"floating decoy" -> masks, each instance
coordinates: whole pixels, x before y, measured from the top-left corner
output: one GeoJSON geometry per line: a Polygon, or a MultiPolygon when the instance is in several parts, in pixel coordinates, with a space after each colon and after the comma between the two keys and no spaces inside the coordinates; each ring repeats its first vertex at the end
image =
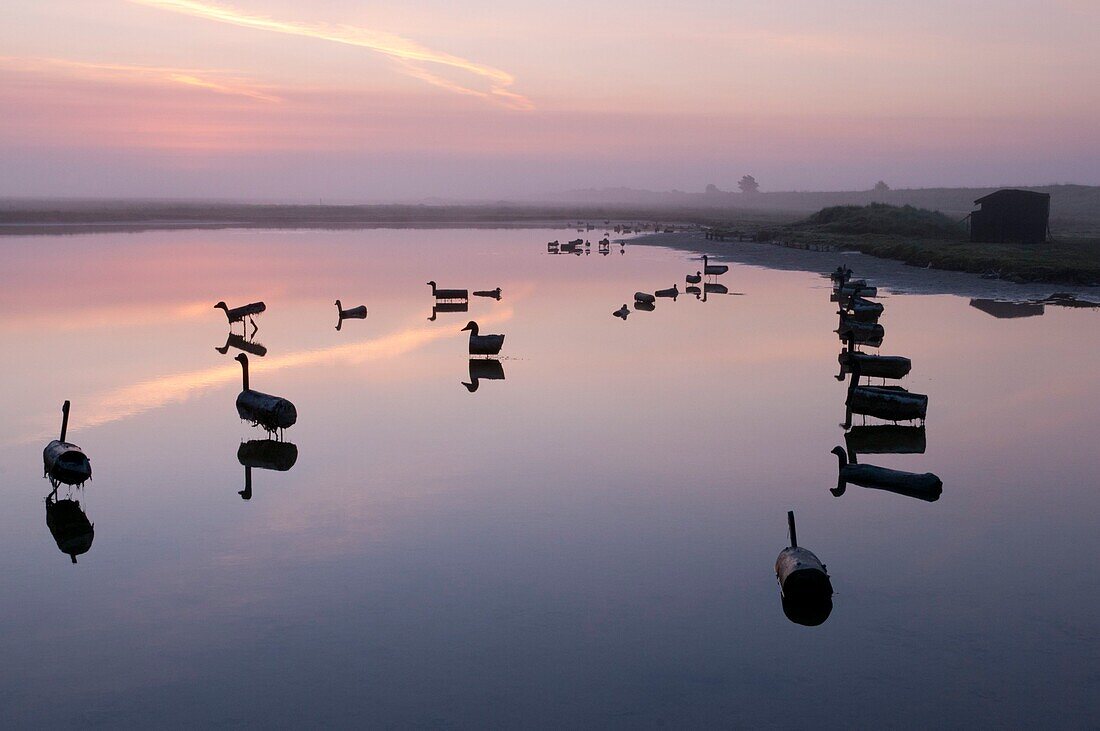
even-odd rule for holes
{"type": "Polygon", "coordinates": [[[883,490],[931,502],[938,500],[942,493],[942,480],[933,473],[912,473],[863,464],[849,463],[844,448],[838,446],[830,451],[837,456],[839,461],[837,486],[829,490],[834,496],[838,497],[844,494],[848,482],[864,487],[883,490]]]}
{"type": "Polygon", "coordinates": [[[498,287],[493,290],[474,291],[472,295],[479,297],[492,298],[499,301],[502,295],[502,289],[498,287]]]}
{"type": "Polygon", "coordinates": [[[83,485],[91,476],[91,468],[89,459],[80,447],[66,441],[67,430],[70,408],[70,403],[67,399],[62,406],[63,417],[59,438],[48,443],[43,451],[44,476],[48,477],[55,488],[60,484],[73,485],[83,485]]]}
{"type": "Polygon", "coordinates": [[[287,399],[252,390],[249,383],[249,368],[247,355],[241,353],[234,358],[242,364],[243,388],[236,400],[236,407],[240,418],[250,422],[255,426],[259,426],[269,433],[275,434],[295,424],[297,416],[295,406],[287,399]]]}
{"type": "Polygon", "coordinates": [[[460,302],[437,302],[433,305],[432,314],[428,319],[430,321],[436,321],[438,313],[467,312],[469,308],[467,300],[460,302]]]}
{"type": "Polygon", "coordinates": [[[262,440],[251,440],[240,444],[237,453],[237,457],[240,464],[245,467],[245,488],[237,493],[245,500],[250,500],[252,495],[252,487],[251,470],[255,468],[276,471],[287,471],[294,466],[298,457],[298,449],[296,445],[289,442],[266,439],[262,440]]]}
{"type": "Polygon", "coordinates": [[[837,299],[842,302],[852,297],[857,296],[865,298],[877,296],[877,287],[865,286],[857,286],[853,287],[851,284],[847,284],[836,291],[837,299]]]}
{"type": "Polygon", "coordinates": [[[504,380],[505,376],[502,364],[496,358],[470,358],[469,363],[469,382],[461,382],[470,393],[477,392],[481,380],[504,380]]]}
{"type": "Polygon", "coordinates": [[[479,335],[479,325],[474,321],[470,321],[461,331],[470,331],[469,342],[469,355],[498,355],[501,349],[506,336],[498,334],[479,335]]]}
{"type": "Polygon", "coordinates": [[[469,296],[469,291],[465,289],[439,289],[434,281],[430,281],[426,283],[432,288],[433,297],[439,300],[467,300],[469,296]]]}
{"type": "Polygon", "coordinates": [[[86,553],[90,548],[94,539],[94,527],[76,499],[57,499],[56,490],[46,498],[46,524],[59,549],[70,557],[73,564],[77,564],[77,556],[86,553]]]}
{"type": "Polygon", "coordinates": [[[702,279],[701,272],[697,271],[695,275],[688,274],[685,278],[686,283],[694,285],[701,283],[702,279]]]}
{"type": "Polygon", "coordinates": [[[715,276],[725,274],[728,270],[728,265],[709,265],[709,256],[705,255],[703,257],[704,267],[703,272],[707,275],[715,276]]]}
{"type": "Polygon", "coordinates": [[[853,363],[858,362],[861,374],[868,377],[900,379],[906,376],[911,370],[912,364],[909,358],[898,356],[886,356],[863,353],[854,350],[854,338],[848,338],[846,348],[837,356],[842,372],[836,377],[838,381],[844,379],[844,373],[850,372],[853,363]]]}
{"type": "Polygon", "coordinates": [[[625,321],[630,313],[628,306],[624,303],[620,309],[612,313],[613,315],[622,319],[625,321]]]}
{"type": "Polygon", "coordinates": [[[367,309],[365,305],[361,305],[357,307],[347,309],[343,309],[341,302],[338,298],[334,303],[338,311],[338,323],[335,328],[339,331],[341,328],[343,320],[348,319],[365,319],[367,316],[367,309]]]}
{"type": "Polygon", "coordinates": [[[852,413],[893,421],[919,419],[923,421],[926,416],[928,396],[911,392],[898,386],[858,386],[862,374],[859,362],[852,362],[851,380],[849,384],[846,402],[847,410],[845,427],[849,426],[852,413]]]}
{"type": "Polygon", "coordinates": [[[851,319],[861,322],[876,322],[883,312],[884,308],[883,304],[871,301],[858,296],[853,296],[848,302],[846,307],[848,311],[847,314],[851,319]]]}
{"type": "Polygon", "coordinates": [[[844,265],[839,265],[830,275],[831,278],[836,286],[842,286],[848,282],[853,272],[851,269],[844,265]]]}
{"type": "Polygon", "coordinates": [[[229,325],[240,321],[243,325],[246,318],[252,326],[254,334],[258,327],[255,322],[254,317],[266,311],[266,305],[262,302],[256,302],[230,309],[223,300],[214,305],[214,309],[221,309],[225,312],[229,325]]]}
{"type": "Polygon", "coordinates": [[[602,239],[598,242],[600,246],[606,247],[610,245],[610,241],[605,234],[605,238],[602,239]]]}
{"type": "Polygon", "coordinates": [[[584,243],[583,239],[579,238],[576,239],[569,242],[568,242],[570,246],[577,247],[575,246],[580,246],[584,243]]]}
{"type": "Polygon", "coordinates": [[[858,344],[871,345],[879,348],[884,337],[884,329],[881,324],[859,322],[847,317],[841,312],[840,317],[840,323],[836,332],[841,340],[848,341],[858,344]]]}
{"type": "Polygon", "coordinates": [[[634,296],[635,303],[642,303],[653,304],[655,301],[655,297],[654,295],[642,292],[636,292],[634,296]]]}
{"type": "Polygon", "coordinates": [[[227,353],[230,347],[238,349],[257,356],[262,357],[266,355],[267,351],[266,347],[251,340],[246,340],[244,336],[234,333],[229,333],[225,345],[220,347],[215,346],[215,350],[223,355],[227,353]]]}
{"type": "Polygon", "coordinates": [[[791,545],[781,551],[776,561],[775,570],[781,590],[781,600],[784,613],[790,621],[806,626],[817,626],[825,622],[831,613],[833,589],[826,567],[814,553],[798,546],[793,510],[788,512],[788,523],[791,545]]]}
{"type": "Polygon", "coordinates": [[[676,299],[680,293],[676,284],[672,288],[660,290],[655,291],[655,297],[669,298],[676,299]]]}

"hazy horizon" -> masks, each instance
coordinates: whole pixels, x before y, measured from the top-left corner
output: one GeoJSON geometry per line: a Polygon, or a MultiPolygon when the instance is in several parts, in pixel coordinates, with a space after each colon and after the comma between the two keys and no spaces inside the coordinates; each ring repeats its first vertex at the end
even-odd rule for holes
{"type": "Polygon", "coordinates": [[[480,0],[457,8],[442,2],[362,6],[349,0],[322,0],[307,7],[284,0],[115,0],[94,4],[51,0],[9,8],[0,35],[0,99],[10,112],[0,122],[0,197],[164,198],[251,201],[375,201],[528,199],[574,189],[619,187],[695,191],[710,183],[731,191],[742,174],[752,173],[765,191],[866,190],[881,178],[896,188],[1048,184],[1061,181],[1100,185],[1100,141],[1093,131],[1100,108],[1100,51],[1091,38],[1100,7],[1082,0],[910,4],[894,0],[869,8],[855,0],[779,7],[693,0],[680,6],[519,2],[501,6],[480,0]]]}

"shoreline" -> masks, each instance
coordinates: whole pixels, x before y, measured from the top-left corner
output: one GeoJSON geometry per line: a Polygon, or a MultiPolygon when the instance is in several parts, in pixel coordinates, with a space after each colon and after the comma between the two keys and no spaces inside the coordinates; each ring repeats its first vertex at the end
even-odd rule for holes
{"type": "Polygon", "coordinates": [[[774,269],[815,273],[824,276],[842,262],[852,268],[857,278],[866,278],[869,284],[884,288],[892,294],[947,294],[978,299],[989,299],[1013,302],[1044,300],[1054,294],[1069,294],[1091,302],[1100,302],[1100,287],[1042,282],[1018,283],[1001,279],[984,279],[976,273],[911,266],[899,260],[876,257],[853,250],[818,251],[757,242],[720,241],[706,238],[701,232],[643,234],[628,240],[628,244],[655,246],[707,255],[718,261],[774,269]]]}

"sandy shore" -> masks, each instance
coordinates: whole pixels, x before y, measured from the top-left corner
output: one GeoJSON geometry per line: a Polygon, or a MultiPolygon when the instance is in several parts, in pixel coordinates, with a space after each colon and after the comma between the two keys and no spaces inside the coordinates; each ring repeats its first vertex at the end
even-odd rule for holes
{"type": "Polygon", "coordinates": [[[706,254],[717,261],[775,269],[821,273],[830,272],[842,263],[851,268],[857,277],[892,293],[950,294],[968,297],[1010,301],[1041,300],[1055,293],[1068,293],[1093,302],[1100,301],[1100,288],[1044,283],[1017,284],[1003,280],[982,279],[978,274],[913,267],[894,260],[877,258],[857,252],[820,252],[789,248],[763,243],[709,240],[700,232],[680,232],[642,235],[628,240],[630,245],[651,245],[706,254]]]}

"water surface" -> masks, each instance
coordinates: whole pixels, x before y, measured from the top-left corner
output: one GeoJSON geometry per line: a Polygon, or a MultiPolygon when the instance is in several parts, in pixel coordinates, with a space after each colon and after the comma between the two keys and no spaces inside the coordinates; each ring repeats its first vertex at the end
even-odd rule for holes
{"type": "Polygon", "coordinates": [[[1042,315],[1002,320],[952,294],[884,296],[885,353],[911,356],[915,367],[903,385],[930,397],[924,454],[861,455],[862,462],[941,476],[944,494],[934,503],[855,486],[834,498],[846,387],[837,381],[836,316],[827,281],[813,274],[736,265],[721,279],[735,295],[683,296],[621,320],[610,315],[636,292],[670,287],[701,266],[686,253],[629,244],[606,255],[548,256],[544,242],[570,231],[197,231],[4,239],[1,297],[0,555],[6,587],[0,609],[0,715],[10,724],[314,724],[608,726],[764,725],[780,727],[989,723],[1085,726],[1100,723],[1097,553],[1096,426],[1100,364],[1097,313],[1047,306],[1042,315]],[[212,304],[260,301],[268,303],[255,339],[267,353],[251,356],[252,387],[294,400],[300,417],[285,437],[299,452],[289,471],[252,469],[253,495],[246,502],[239,445],[265,436],[238,419],[233,402],[242,384],[224,316],[212,304]],[[69,437],[91,455],[95,479],[74,493],[95,525],[94,544],[75,564],[58,550],[45,523],[41,449],[55,435],[63,399],[73,400],[69,437]],[[792,624],[782,612],[772,564],[786,543],[786,510],[797,513],[800,541],[827,563],[836,593],[831,617],[817,628],[792,624]],[[472,394],[464,326],[469,319],[506,336],[499,379],[483,380],[472,394]],[[467,312],[433,314],[427,280],[446,288],[503,289],[502,301],[474,297],[467,312]],[[367,304],[369,317],[336,326],[336,297],[347,307],[367,304]]]}

